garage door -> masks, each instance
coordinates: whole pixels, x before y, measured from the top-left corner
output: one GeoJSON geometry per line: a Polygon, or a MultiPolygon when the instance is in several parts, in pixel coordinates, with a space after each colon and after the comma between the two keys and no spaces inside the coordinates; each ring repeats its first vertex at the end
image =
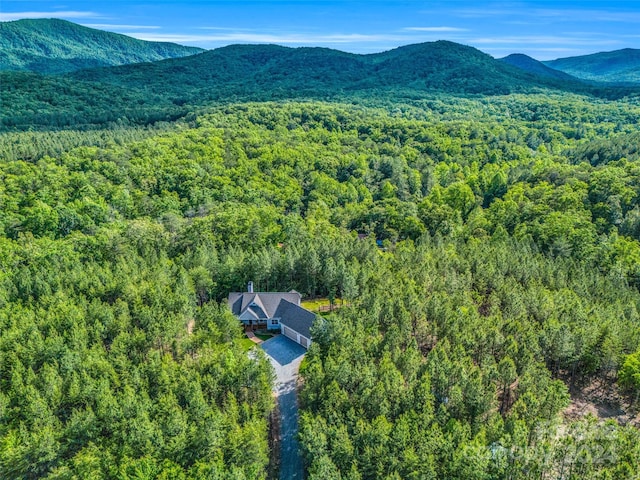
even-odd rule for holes
{"type": "Polygon", "coordinates": [[[283,325],[283,332],[285,336],[293,340],[297,343],[297,332],[296,332],[288,327],[287,327],[283,325]]]}
{"type": "Polygon", "coordinates": [[[303,347],[308,349],[309,345],[309,340],[305,337],[301,335],[300,338],[300,343],[303,347]]]}

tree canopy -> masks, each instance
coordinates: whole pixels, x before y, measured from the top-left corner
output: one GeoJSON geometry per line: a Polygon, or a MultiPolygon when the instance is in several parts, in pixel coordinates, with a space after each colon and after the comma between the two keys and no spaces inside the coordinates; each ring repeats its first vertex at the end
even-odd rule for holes
{"type": "Polygon", "coordinates": [[[3,133],[0,143],[0,478],[89,478],[265,479],[268,461],[267,418],[273,407],[271,368],[260,352],[244,350],[239,323],[223,305],[227,295],[253,280],[257,290],[287,291],[346,300],[344,308],[315,322],[313,344],[304,363],[300,436],[309,478],[389,479],[402,478],[631,478],[638,473],[640,435],[636,427],[588,417],[574,421],[563,416],[573,389],[599,378],[634,398],[640,338],[640,170],[631,141],[636,138],[639,109],[636,100],[605,101],[570,95],[519,95],[473,99],[441,95],[375,106],[314,102],[239,103],[213,107],[184,121],[145,129],[122,126],[111,130],[3,133]]]}

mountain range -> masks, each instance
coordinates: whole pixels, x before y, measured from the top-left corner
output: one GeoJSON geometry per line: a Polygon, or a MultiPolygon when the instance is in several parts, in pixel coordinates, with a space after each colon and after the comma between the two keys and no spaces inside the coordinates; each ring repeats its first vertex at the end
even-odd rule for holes
{"type": "Polygon", "coordinates": [[[367,101],[403,100],[412,101],[430,94],[489,95],[538,92],[551,90],[611,98],[640,93],[637,87],[620,87],[584,81],[524,55],[514,55],[498,60],[474,48],[447,41],[440,41],[405,46],[380,53],[361,55],[323,48],[292,48],[274,45],[233,45],[207,51],[177,45],[146,42],[57,20],[23,21],[0,23],[0,71],[0,100],[11,107],[0,113],[0,129],[45,128],[89,128],[111,122],[135,124],[145,124],[178,118],[201,106],[238,101],[258,101],[292,99],[329,99],[367,101]],[[151,61],[156,56],[181,57],[151,61]],[[80,68],[97,65],[101,68],[80,68]]]}
{"type": "MultiPolygon", "coordinates": [[[[185,102],[205,98],[216,100],[229,95],[254,97],[268,90],[275,99],[283,96],[332,95],[372,89],[385,90],[409,89],[414,91],[443,90],[453,93],[476,94],[503,94],[537,88],[566,88],[565,82],[533,74],[498,61],[474,48],[446,41],[439,41],[400,47],[386,52],[366,55],[353,54],[324,48],[306,47],[292,48],[273,45],[233,45],[205,52],[198,55],[143,64],[124,65],[119,67],[83,70],[68,75],[75,80],[101,82],[122,86],[126,85],[184,97],[185,102]]],[[[570,88],[580,88],[578,81],[570,88]]]]}
{"type": "MultiPolygon", "coordinates": [[[[189,56],[206,51],[200,48],[184,46],[172,43],[144,41],[116,33],[90,28],[60,19],[25,19],[9,22],[0,22],[0,71],[28,71],[45,74],[67,73],[90,68],[127,65],[189,56]]],[[[623,49],[615,51],[544,61],[539,61],[525,55],[516,53],[500,59],[505,63],[531,74],[544,78],[571,82],[577,79],[595,82],[622,84],[640,83],[640,50],[623,49]]],[[[394,58],[399,61],[400,75],[404,80],[427,75],[438,77],[442,66],[447,72],[439,76],[446,77],[475,73],[464,64],[454,65],[460,58],[445,58],[441,55],[463,53],[462,49],[437,49],[425,55],[426,50],[418,46],[410,46],[377,54],[367,55],[355,55],[324,49],[305,49],[303,55],[285,55],[285,61],[294,61],[289,67],[295,69],[301,66],[300,59],[312,61],[323,55],[327,55],[329,60],[338,71],[332,71],[330,66],[324,73],[354,75],[360,74],[358,64],[392,64],[394,58]],[[409,53],[416,53],[418,57],[403,63],[409,53]],[[347,73],[340,70],[344,66],[349,67],[347,73]]],[[[258,53],[252,59],[262,56],[270,56],[274,69],[286,50],[272,48],[258,53]]],[[[234,54],[237,50],[233,46],[222,50],[218,49],[218,54],[234,54]]],[[[482,63],[487,66],[492,62],[478,62],[469,54],[464,56],[478,67],[482,63]]],[[[493,65],[488,73],[500,75],[506,73],[493,65]]],[[[386,83],[398,83],[396,77],[392,75],[386,83]]],[[[201,61],[212,63],[214,55],[201,61]]],[[[462,89],[467,90],[475,88],[467,85],[462,89]]],[[[379,70],[384,70],[386,65],[380,65],[379,70]]]]}
{"type": "Polygon", "coordinates": [[[0,22],[0,70],[27,71],[47,74],[68,72],[86,68],[110,66],[153,61],[190,55],[203,51],[202,49],[169,43],[143,41],[123,35],[86,27],[60,19],[25,19],[11,22],[0,22]]]}
{"type": "Polygon", "coordinates": [[[600,82],[615,83],[621,84],[625,83],[632,84],[636,84],[640,83],[640,49],[623,49],[610,52],[603,52],[582,56],[565,58],[542,62],[547,66],[585,80],[600,82]]]}
{"type": "MultiPolygon", "coordinates": [[[[60,19],[25,19],[9,22],[0,22],[0,71],[28,71],[46,74],[71,72],[91,68],[126,65],[188,56],[204,52],[201,48],[184,46],[172,43],[143,41],[128,36],[91,28],[60,19]]],[[[516,53],[501,59],[504,63],[544,78],[568,81],[579,79],[588,81],[623,84],[640,83],[640,50],[625,49],[546,61],[539,61],[525,55],[516,53]]],[[[355,56],[340,51],[333,55],[333,61],[339,57],[363,60],[367,58],[373,63],[383,62],[397,55],[401,56],[411,50],[396,49],[391,51],[365,56],[355,56]]],[[[403,74],[412,69],[425,67],[424,60],[417,65],[412,61],[402,66],[403,74]]],[[[442,58],[426,58],[418,59],[436,61],[442,58]]],[[[419,47],[413,47],[415,51],[422,52],[419,47]]],[[[327,48],[318,51],[331,52],[327,48]]],[[[224,54],[234,51],[225,49],[224,54]]]]}

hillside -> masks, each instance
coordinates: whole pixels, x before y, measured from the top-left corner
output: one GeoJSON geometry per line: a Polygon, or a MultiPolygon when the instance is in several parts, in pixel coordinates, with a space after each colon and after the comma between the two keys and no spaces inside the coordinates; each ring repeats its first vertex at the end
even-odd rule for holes
{"type": "Polygon", "coordinates": [[[580,89],[580,85],[557,81],[507,65],[480,51],[475,48],[447,41],[439,41],[400,47],[390,51],[368,56],[375,68],[375,77],[395,86],[410,86],[420,89],[425,87],[457,92],[480,94],[502,94],[534,90],[541,88],[556,88],[566,90],[580,89]]]}
{"type": "Polygon", "coordinates": [[[525,54],[512,54],[499,60],[500,61],[541,77],[551,78],[568,81],[577,81],[578,79],[561,71],[548,67],[543,63],[525,54]]]}
{"type": "Polygon", "coordinates": [[[636,49],[624,49],[616,51],[604,52],[582,56],[563,58],[555,60],[542,62],[547,66],[552,68],[582,79],[602,82],[615,83],[640,84],[640,50],[636,49]]]}
{"type": "Polygon", "coordinates": [[[48,74],[74,71],[79,69],[147,62],[196,54],[204,50],[199,48],[183,46],[171,43],[150,42],[139,40],[123,35],[85,27],[74,23],[58,19],[26,19],[10,22],[0,22],[0,70],[29,71],[48,74]]]}
{"type": "Polygon", "coordinates": [[[468,94],[505,94],[517,91],[529,91],[539,87],[575,88],[563,83],[532,75],[498,61],[474,48],[443,41],[399,47],[390,51],[367,55],[352,54],[324,48],[293,48],[271,45],[234,45],[209,51],[201,55],[141,65],[127,65],[116,68],[76,72],[71,78],[147,88],[168,93],[216,99],[229,95],[264,96],[277,98],[305,95],[326,95],[370,89],[410,89],[416,91],[435,90],[468,94]]]}
{"type": "Polygon", "coordinates": [[[98,82],[86,82],[74,80],[59,76],[48,76],[27,72],[0,72],[0,104],[7,107],[0,109],[0,131],[7,130],[62,129],[67,128],[84,129],[97,126],[107,127],[117,124],[128,124],[143,125],[180,118],[187,113],[186,109],[173,103],[161,95],[98,82]]]}
{"type": "Polygon", "coordinates": [[[147,125],[154,122],[172,120],[213,105],[241,101],[297,100],[337,100],[377,106],[400,102],[415,103],[435,95],[475,96],[552,91],[609,98],[618,98],[638,92],[632,88],[590,86],[578,81],[569,81],[537,75],[496,60],[474,48],[443,41],[405,46],[379,54],[359,55],[323,48],[290,48],[273,45],[233,45],[182,58],[105,68],[87,69],[54,77],[22,72],[0,72],[0,101],[11,107],[0,113],[0,123],[3,130],[55,128],[86,128],[116,123],[120,125],[147,125]]]}

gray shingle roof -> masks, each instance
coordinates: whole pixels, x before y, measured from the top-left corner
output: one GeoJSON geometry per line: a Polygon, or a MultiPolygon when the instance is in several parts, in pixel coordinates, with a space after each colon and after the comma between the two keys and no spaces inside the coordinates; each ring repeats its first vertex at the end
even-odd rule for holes
{"type": "Polygon", "coordinates": [[[280,318],[280,323],[294,330],[308,338],[311,338],[311,334],[310,330],[316,316],[315,314],[295,304],[283,299],[280,303],[276,311],[274,316],[280,318]]]}
{"type": "Polygon", "coordinates": [[[273,318],[280,302],[284,300],[297,305],[299,304],[301,296],[298,292],[293,291],[288,293],[276,292],[256,292],[252,293],[246,292],[234,292],[229,294],[228,301],[229,308],[237,316],[241,315],[253,302],[259,308],[251,307],[253,311],[261,318],[273,318]],[[266,316],[260,315],[258,309],[263,311],[266,316]]]}

